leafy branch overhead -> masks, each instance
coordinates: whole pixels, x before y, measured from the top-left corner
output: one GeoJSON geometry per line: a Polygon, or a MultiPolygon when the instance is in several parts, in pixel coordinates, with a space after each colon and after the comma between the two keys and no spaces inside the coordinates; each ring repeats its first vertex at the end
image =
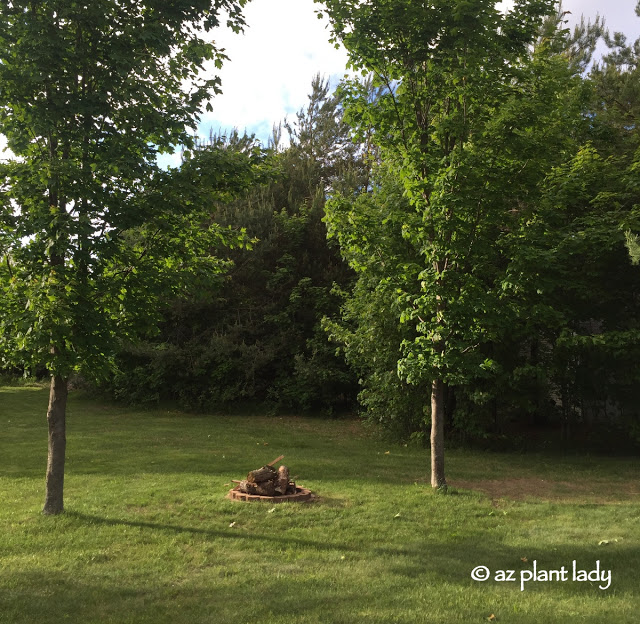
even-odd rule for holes
{"type": "Polygon", "coordinates": [[[221,246],[246,244],[245,235],[227,231],[210,221],[212,205],[240,193],[257,179],[254,173],[261,159],[260,153],[241,154],[218,148],[198,152],[176,170],[160,171],[154,156],[176,144],[193,146],[192,132],[203,104],[218,87],[218,78],[202,78],[204,62],[225,56],[197,33],[218,26],[218,11],[225,9],[234,28],[242,28],[241,2],[175,2],[164,5],[103,0],[84,7],[68,2],[11,2],[3,10],[0,38],[2,97],[0,104],[0,125],[18,159],[0,166],[3,195],[0,236],[5,257],[4,270],[12,279],[4,285],[3,338],[12,344],[1,352],[21,364],[33,362],[66,375],[79,366],[94,374],[107,369],[107,354],[116,334],[122,337],[152,323],[164,289],[187,285],[189,275],[217,272],[225,265],[211,253],[221,246]]]}

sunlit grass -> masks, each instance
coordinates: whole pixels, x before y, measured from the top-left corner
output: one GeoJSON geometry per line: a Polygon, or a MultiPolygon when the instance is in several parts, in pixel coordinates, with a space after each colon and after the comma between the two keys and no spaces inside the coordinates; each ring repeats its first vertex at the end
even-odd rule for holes
{"type": "Polygon", "coordinates": [[[427,484],[428,454],[422,449],[393,446],[364,434],[357,423],[292,417],[189,415],[169,410],[135,411],[72,395],[68,418],[68,453],[65,515],[41,517],[46,455],[46,388],[0,388],[0,622],[155,623],[350,623],[485,622],[493,614],[498,622],[638,622],[640,507],[634,486],[639,482],[640,469],[633,459],[449,452],[447,470],[452,486],[449,495],[435,495],[427,484]],[[282,454],[299,481],[319,495],[311,504],[245,504],[224,499],[230,481],[282,454]],[[492,570],[530,570],[535,559],[538,569],[558,569],[577,561],[579,567],[612,570],[611,587],[602,591],[595,582],[529,582],[521,592],[519,582],[472,581],[471,570],[481,564],[492,570]],[[500,488],[510,482],[511,496],[500,496],[500,488]],[[470,489],[488,483],[491,495],[470,489]],[[524,491],[514,497],[513,482],[524,491]]]}

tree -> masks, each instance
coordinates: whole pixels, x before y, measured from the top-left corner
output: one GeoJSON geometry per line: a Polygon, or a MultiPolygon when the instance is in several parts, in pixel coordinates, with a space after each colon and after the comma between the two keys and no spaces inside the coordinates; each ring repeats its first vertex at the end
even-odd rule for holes
{"type": "Polygon", "coordinates": [[[199,72],[209,60],[219,67],[225,55],[199,35],[219,25],[218,12],[227,11],[228,25],[237,31],[243,26],[241,10],[246,0],[140,0],[96,0],[87,4],[68,0],[9,0],[0,7],[0,129],[17,158],[1,166],[0,253],[3,257],[0,287],[0,346],[3,359],[25,365],[44,365],[52,378],[48,411],[49,443],[44,514],[62,513],[66,430],[65,423],[68,376],[76,370],[95,377],[108,369],[117,337],[134,336],[153,325],[167,290],[177,291],[223,268],[211,250],[244,239],[211,223],[202,207],[245,186],[251,170],[250,158],[231,158],[212,149],[189,158],[181,169],[162,173],[156,164],[155,155],[178,144],[191,146],[191,132],[202,104],[220,87],[218,78],[203,79],[199,72]]]}
{"type": "MultiPolygon", "coordinates": [[[[511,207],[501,194],[515,173],[496,145],[496,112],[523,93],[522,64],[537,36],[544,17],[553,14],[553,0],[517,0],[512,10],[501,14],[493,0],[440,0],[429,3],[389,0],[378,2],[327,0],[325,5],[332,24],[334,37],[346,46],[352,66],[374,74],[374,84],[385,91],[372,101],[358,82],[347,85],[345,102],[349,119],[355,127],[372,133],[372,141],[379,147],[381,158],[400,180],[411,208],[403,218],[403,235],[420,256],[419,265],[391,265],[388,271],[407,275],[411,286],[397,291],[396,298],[403,303],[400,319],[415,326],[415,337],[405,340],[397,370],[408,382],[431,385],[431,481],[433,488],[446,488],[444,465],[444,400],[446,385],[459,385],[495,366],[492,360],[483,356],[481,345],[490,343],[502,321],[495,243],[501,232],[503,218],[511,207]]],[[[357,254],[367,232],[341,244],[349,255],[357,254]]],[[[508,127],[499,137],[503,143],[524,138],[508,127]]],[[[337,197],[333,211],[344,210],[344,198],[337,197]]]]}

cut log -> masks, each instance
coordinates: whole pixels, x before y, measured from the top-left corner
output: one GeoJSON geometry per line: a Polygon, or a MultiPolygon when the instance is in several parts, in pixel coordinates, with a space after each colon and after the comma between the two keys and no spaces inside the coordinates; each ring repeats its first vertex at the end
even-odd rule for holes
{"type": "Polygon", "coordinates": [[[262,468],[249,472],[247,476],[247,481],[254,483],[261,483],[266,481],[275,480],[277,477],[277,473],[275,469],[269,466],[263,466],[262,468]]]}
{"type": "Polygon", "coordinates": [[[286,493],[289,481],[289,469],[283,465],[278,468],[277,476],[276,493],[280,495],[285,495],[286,493]]]}
{"type": "Polygon", "coordinates": [[[276,496],[276,482],[272,480],[273,481],[266,481],[256,484],[255,485],[256,489],[256,493],[262,496],[276,496]]]}
{"type": "Polygon", "coordinates": [[[244,480],[239,482],[238,489],[239,491],[250,495],[271,496],[276,496],[276,481],[267,481],[260,483],[254,483],[244,480]]]}
{"type": "Polygon", "coordinates": [[[256,489],[258,484],[248,482],[247,480],[243,480],[239,482],[238,489],[242,492],[248,494],[255,494],[257,493],[256,489]]]}

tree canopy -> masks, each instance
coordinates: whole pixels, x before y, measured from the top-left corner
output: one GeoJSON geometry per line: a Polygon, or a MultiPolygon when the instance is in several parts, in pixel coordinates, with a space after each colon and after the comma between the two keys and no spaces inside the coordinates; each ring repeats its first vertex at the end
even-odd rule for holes
{"type": "MultiPolygon", "coordinates": [[[[466,3],[326,3],[336,38],[346,44],[354,67],[370,73],[379,91],[375,97],[357,80],[343,85],[348,120],[357,136],[369,135],[380,151],[372,189],[356,198],[334,192],[327,211],[328,232],[339,240],[343,255],[360,275],[354,291],[345,299],[343,321],[330,323],[329,328],[363,378],[362,401],[373,419],[396,431],[420,433],[422,419],[432,426],[432,461],[439,453],[433,441],[442,437],[436,426],[444,411],[449,428],[466,436],[500,434],[506,421],[562,422],[563,437],[573,428],[634,418],[629,399],[637,368],[629,363],[637,349],[635,298],[637,275],[625,258],[624,241],[634,254],[637,203],[636,186],[635,49],[619,34],[609,36],[601,21],[581,22],[573,32],[565,28],[565,14],[551,3],[522,2],[503,15],[492,2],[466,3]],[[612,51],[590,66],[596,44],[603,37],[612,51]],[[431,385],[431,406],[418,396],[431,385]]],[[[445,483],[443,471],[431,483],[445,483]]]]}

